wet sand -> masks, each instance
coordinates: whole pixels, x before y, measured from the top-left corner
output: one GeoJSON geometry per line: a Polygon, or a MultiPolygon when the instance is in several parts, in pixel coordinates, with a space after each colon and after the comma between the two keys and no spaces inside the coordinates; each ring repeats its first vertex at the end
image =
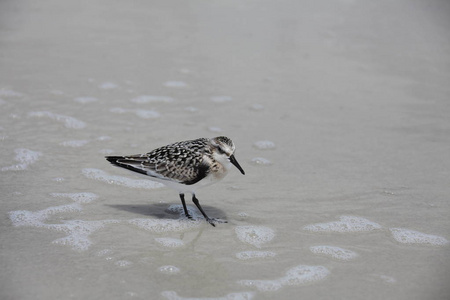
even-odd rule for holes
{"type": "Polygon", "coordinates": [[[444,1],[272,1],[101,1],[63,2],[50,0],[38,3],[31,1],[3,1],[0,6],[0,112],[1,251],[0,294],[2,299],[437,299],[450,298],[450,220],[450,156],[450,35],[450,4],[444,1]],[[228,220],[214,228],[204,222],[192,203],[188,204],[197,221],[185,220],[177,193],[108,163],[104,155],[143,153],[175,141],[222,135],[230,136],[236,145],[236,157],[247,175],[233,169],[223,181],[196,193],[208,215],[228,220]]]}

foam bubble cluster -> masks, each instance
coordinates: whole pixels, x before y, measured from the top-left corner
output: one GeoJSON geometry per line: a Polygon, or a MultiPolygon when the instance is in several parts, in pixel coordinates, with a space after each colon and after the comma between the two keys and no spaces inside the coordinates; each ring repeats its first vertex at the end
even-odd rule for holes
{"type": "Polygon", "coordinates": [[[68,147],[72,147],[76,148],[81,147],[85,145],[90,142],[87,140],[71,140],[69,141],[65,141],[60,143],[61,146],[68,147]]]}
{"type": "Polygon", "coordinates": [[[44,222],[52,215],[57,213],[78,211],[82,210],[80,203],[72,203],[74,204],[51,207],[35,212],[23,210],[17,211],[13,211],[9,213],[10,218],[14,226],[24,226],[44,228],[63,232],[67,234],[65,237],[54,240],[52,243],[71,246],[73,250],[83,251],[88,249],[92,243],[89,238],[92,233],[100,229],[105,227],[106,224],[115,223],[119,223],[119,221],[115,220],[88,221],[78,220],[73,220],[65,221],[61,224],[48,224],[44,222]]]}
{"type": "Polygon", "coordinates": [[[140,96],[139,96],[130,100],[132,102],[140,104],[154,102],[158,102],[169,103],[174,102],[174,99],[170,97],[164,96],[156,96],[142,95],[140,96]]]}
{"type": "Polygon", "coordinates": [[[170,300],[252,300],[255,295],[255,294],[251,292],[231,293],[226,295],[222,297],[204,298],[199,298],[197,297],[193,298],[189,298],[178,296],[178,294],[174,291],[165,291],[161,293],[162,296],[170,300]]]}
{"type": "Polygon", "coordinates": [[[88,178],[97,180],[111,184],[132,188],[136,188],[153,189],[162,187],[163,185],[159,183],[149,180],[141,180],[131,179],[126,177],[110,175],[108,173],[98,169],[88,168],[82,169],[82,174],[88,178]]]}
{"type": "Polygon", "coordinates": [[[78,203],[82,204],[89,203],[99,198],[97,194],[86,192],[82,192],[80,193],[51,193],[50,195],[54,197],[58,197],[69,198],[75,202],[78,203]]]}
{"type": "Polygon", "coordinates": [[[73,204],[50,207],[45,209],[33,212],[33,211],[22,210],[14,211],[9,212],[9,216],[11,221],[14,226],[21,226],[40,227],[44,227],[48,224],[43,223],[52,215],[59,213],[81,211],[82,207],[77,203],[73,203],[73,204]]]}
{"type": "Polygon", "coordinates": [[[272,280],[242,280],[237,282],[240,284],[246,286],[255,286],[258,290],[263,292],[268,291],[274,291],[278,290],[284,286],[289,285],[299,285],[311,283],[322,280],[330,274],[329,270],[323,266],[316,266],[300,265],[290,269],[286,273],[286,275],[280,278],[272,280]]]}
{"type": "Polygon", "coordinates": [[[271,141],[265,140],[261,140],[263,141],[258,141],[253,144],[254,147],[261,150],[268,150],[275,149],[275,144],[271,141]]]}
{"type": "Polygon", "coordinates": [[[137,116],[141,118],[148,119],[152,119],[160,117],[160,114],[157,112],[153,110],[132,109],[125,109],[117,107],[116,108],[112,108],[111,107],[110,112],[122,114],[123,113],[133,113],[137,116]]]}
{"type": "Polygon", "coordinates": [[[305,226],[303,229],[316,232],[360,232],[371,231],[381,229],[380,225],[374,222],[372,222],[364,218],[353,216],[341,216],[339,221],[332,222],[326,223],[318,223],[305,226]]]}
{"type": "Polygon", "coordinates": [[[271,165],[272,163],[271,161],[265,158],[260,157],[256,157],[252,159],[251,162],[254,165],[265,165],[263,166],[271,165]]]}
{"type": "Polygon", "coordinates": [[[162,245],[162,246],[172,248],[176,248],[181,247],[185,245],[183,241],[181,239],[171,238],[155,238],[155,241],[162,245]]]}
{"type": "Polygon", "coordinates": [[[275,237],[275,231],[270,228],[262,226],[237,226],[235,229],[238,238],[243,242],[250,244],[259,248],[261,247],[261,245],[270,241],[275,237]]]}
{"type": "Polygon", "coordinates": [[[20,149],[15,149],[15,151],[16,155],[14,159],[20,163],[6,167],[2,167],[1,169],[2,171],[17,170],[23,170],[27,169],[28,166],[36,162],[42,154],[41,152],[33,151],[28,149],[22,148],[18,148],[20,149]]]}
{"type": "Polygon", "coordinates": [[[449,241],[443,237],[434,235],[427,234],[420,232],[412,230],[401,228],[389,228],[395,240],[401,243],[410,244],[424,244],[429,245],[440,246],[445,245],[449,243],[449,241]]]}
{"type": "Polygon", "coordinates": [[[178,267],[171,265],[166,265],[158,268],[158,269],[161,273],[170,274],[176,274],[180,272],[180,269],[178,267]]]}
{"type": "Polygon", "coordinates": [[[27,116],[34,117],[46,117],[56,121],[59,122],[63,123],[67,128],[76,129],[81,129],[86,127],[86,125],[84,122],[72,117],[53,113],[48,111],[38,111],[36,112],[30,112],[27,116]]]}
{"type": "Polygon", "coordinates": [[[184,220],[162,219],[146,219],[142,218],[140,219],[133,219],[128,221],[129,223],[134,225],[142,229],[150,231],[157,233],[170,232],[180,232],[199,227],[201,222],[197,222],[190,220],[184,220]]]}
{"type": "Polygon", "coordinates": [[[351,260],[358,256],[356,252],[338,247],[332,246],[312,246],[314,247],[310,247],[310,251],[316,254],[321,254],[332,257],[332,258],[346,261],[351,260]]]}
{"type": "Polygon", "coordinates": [[[121,267],[128,267],[132,265],[133,263],[131,261],[123,260],[119,260],[115,262],[115,265],[121,267]]]}
{"type": "Polygon", "coordinates": [[[264,258],[272,257],[276,256],[276,253],[269,251],[245,251],[237,253],[236,252],[236,257],[241,260],[259,259],[264,258]]]}
{"type": "Polygon", "coordinates": [[[66,245],[71,246],[73,250],[83,251],[87,250],[92,244],[91,239],[90,241],[89,236],[94,232],[105,227],[106,224],[117,223],[121,221],[115,220],[87,221],[81,220],[70,220],[68,221],[64,221],[64,224],[50,224],[46,225],[46,228],[64,232],[68,236],[53,241],[53,243],[62,245],[66,245]]]}

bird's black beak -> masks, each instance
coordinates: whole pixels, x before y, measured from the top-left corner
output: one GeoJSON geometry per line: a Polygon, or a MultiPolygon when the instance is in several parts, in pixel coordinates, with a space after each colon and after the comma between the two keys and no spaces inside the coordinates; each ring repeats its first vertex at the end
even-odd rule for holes
{"type": "Polygon", "coordinates": [[[245,173],[241,166],[239,164],[234,156],[234,155],[235,154],[231,155],[229,159],[232,164],[237,167],[242,174],[245,175],[245,173]]]}

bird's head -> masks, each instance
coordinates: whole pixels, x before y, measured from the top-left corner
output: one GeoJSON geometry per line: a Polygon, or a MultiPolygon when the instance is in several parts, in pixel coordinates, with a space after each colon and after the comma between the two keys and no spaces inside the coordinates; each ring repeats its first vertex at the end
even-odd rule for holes
{"type": "Polygon", "coordinates": [[[245,176],[245,172],[239,164],[234,156],[235,148],[235,146],[231,139],[228,138],[224,136],[220,136],[211,139],[211,144],[213,147],[213,154],[218,161],[222,161],[222,162],[226,161],[231,163],[238,168],[240,172],[245,176]]]}

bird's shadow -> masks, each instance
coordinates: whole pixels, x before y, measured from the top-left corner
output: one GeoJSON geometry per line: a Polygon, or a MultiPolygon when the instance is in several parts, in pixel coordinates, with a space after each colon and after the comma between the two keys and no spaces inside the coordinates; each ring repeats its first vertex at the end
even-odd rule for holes
{"type": "MultiPolygon", "coordinates": [[[[180,215],[178,212],[168,209],[170,205],[174,204],[178,205],[178,203],[166,204],[168,203],[157,203],[153,204],[121,204],[105,205],[107,206],[134,214],[145,216],[154,217],[160,219],[179,219],[184,217],[184,213],[180,215]]],[[[206,205],[202,205],[202,207],[206,213],[210,218],[218,218],[226,220],[226,214],[220,209],[210,206],[206,205]]],[[[194,211],[197,215],[201,216],[200,210],[199,212],[196,207],[192,205],[188,205],[188,211],[194,211]]],[[[179,205],[181,210],[181,202],[179,205]]]]}

